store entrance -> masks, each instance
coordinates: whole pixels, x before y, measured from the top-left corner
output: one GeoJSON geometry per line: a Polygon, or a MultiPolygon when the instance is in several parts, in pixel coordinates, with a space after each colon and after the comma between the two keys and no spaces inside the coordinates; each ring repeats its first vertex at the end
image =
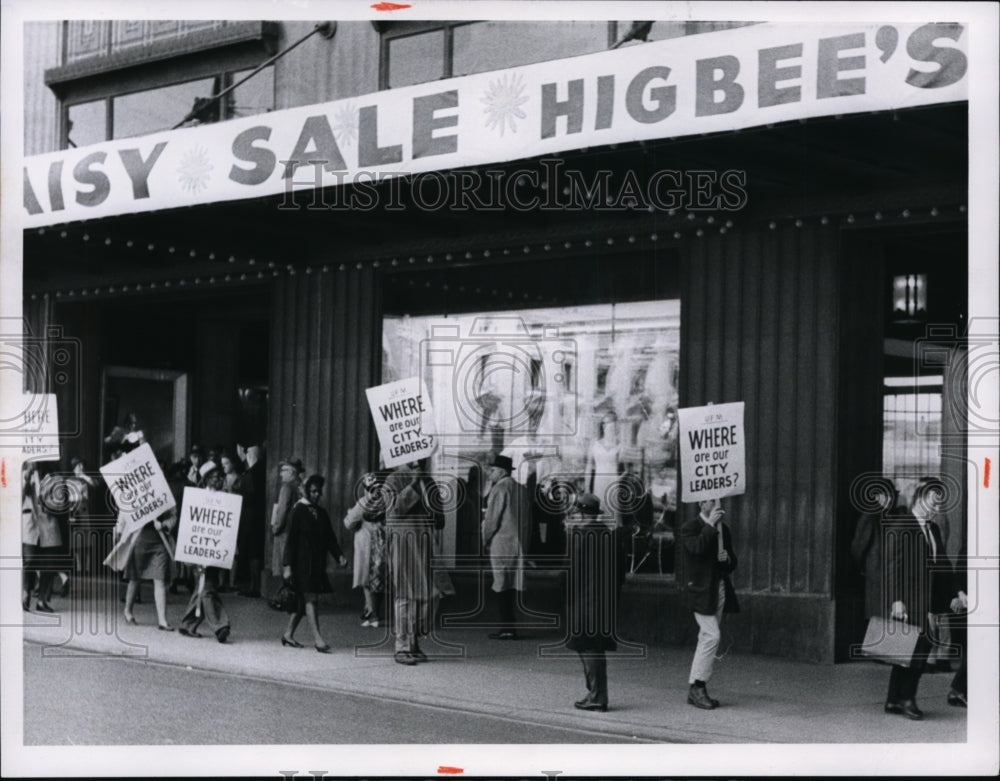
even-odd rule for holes
{"type": "Polygon", "coordinates": [[[867,623],[864,576],[850,548],[860,515],[879,511],[872,503],[879,486],[891,486],[899,493],[898,506],[909,509],[914,487],[921,478],[932,478],[944,492],[942,512],[937,521],[952,561],[964,549],[967,538],[965,429],[966,367],[963,338],[967,330],[967,235],[964,224],[905,231],[865,231],[845,237],[842,283],[852,294],[842,297],[841,360],[841,421],[835,578],[836,612],[835,661],[854,660],[867,623]]]}
{"type": "Polygon", "coordinates": [[[100,308],[101,413],[101,462],[107,462],[122,435],[138,425],[161,462],[167,464],[183,459],[193,446],[235,454],[237,446],[264,442],[267,434],[269,345],[268,298],[253,291],[229,295],[107,302],[100,308]]]}

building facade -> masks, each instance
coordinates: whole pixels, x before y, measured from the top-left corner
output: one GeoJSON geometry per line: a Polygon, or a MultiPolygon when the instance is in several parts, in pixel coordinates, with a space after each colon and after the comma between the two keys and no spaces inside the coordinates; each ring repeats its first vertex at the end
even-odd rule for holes
{"type": "MultiPolygon", "coordinates": [[[[272,502],[279,457],[296,456],[327,478],[331,517],[343,516],[362,473],[379,465],[379,447],[364,391],[382,383],[418,375],[426,384],[439,440],[431,465],[447,492],[440,563],[473,585],[483,565],[479,535],[483,464],[497,452],[512,454],[525,484],[607,494],[630,471],[651,508],[632,541],[619,630],[628,638],[657,643],[687,642],[695,628],[681,606],[674,530],[687,513],[671,418],[678,408],[745,402],[746,491],[725,501],[741,562],[734,579],[744,610],[731,624],[736,649],[825,662],[846,660],[863,633],[859,582],[847,552],[867,488],[886,475],[903,488],[921,475],[937,475],[953,494],[946,508],[948,552],[964,551],[967,534],[963,338],[967,324],[967,118],[965,30],[956,24],[815,27],[741,23],[537,22],[95,22],[29,25],[25,187],[24,311],[33,335],[55,326],[78,347],[66,372],[48,369],[35,387],[59,394],[60,421],[79,433],[63,445],[63,460],[106,461],[105,436],[132,411],[164,464],[183,457],[191,446],[265,442],[272,502]],[[886,77],[873,65],[890,34],[905,42],[909,58],[886,77]]],[[[558,613],[566,562],[559,535],[561,504],[537,507],[534,581],[525,608],[558,613]]]]}

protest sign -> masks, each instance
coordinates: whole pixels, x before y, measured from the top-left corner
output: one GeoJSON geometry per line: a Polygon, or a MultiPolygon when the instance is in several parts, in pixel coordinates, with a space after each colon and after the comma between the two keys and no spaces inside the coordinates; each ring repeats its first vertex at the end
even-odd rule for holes
{"type": "Polygon", "coordinates": [[[744,494],[746,482],[744,423],[744,401],[678,410],[680,432],[681,502],[694,502],[744,494]]]}
{"type": "Polygon", "coordinates": [[[420,460],[430,455],[435,447],[434,438],[423,431],[422,420],[433,420],[429,399],[423,383],[417,376],[365,389],[378,436],[385,467],[391,467],[420,460]]]}
{"type": "Polygon", "coordinates": [[[55,394],[27,394],[23,395],[20,425],[14,432],[14,441],[6,444],[13,444],[20,449],[24,461],[58,461],[60,457],[57,403],[55,394]]]}
{"type": "Polygon", "coordinates": [[[140,527],[176,506],[173,495],[149,444],[145,443],[120,458],[101,467],[100,471],[119,509],[119,520],[124,519],[123,534],[128,534],[136,527],[140,527]]]}
{"type": "Polygon", "coordinates": [[[185,487],[178,529],[175,560],[179,562],[227,569],[231,569],[234,563],[242,501],[242,497],[236,494],[189,487],[185,487]]]}

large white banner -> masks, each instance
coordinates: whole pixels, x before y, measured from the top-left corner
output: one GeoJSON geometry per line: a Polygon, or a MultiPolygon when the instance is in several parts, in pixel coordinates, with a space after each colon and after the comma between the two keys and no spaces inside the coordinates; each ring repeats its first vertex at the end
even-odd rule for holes
{"type": "Polygon", "coordinates": [[[425,431],[422,423],[433,421],[433,415],[429,397],[423,382],[416,376],[365,389],[380,444],[384,465],[389,468],[402,464],[418,461],[431,455],[435,446],[434,437],[425,431]]]}
{"type": "Polygon", "coordinates": [[[693,502],[744,494],[746,489],[745,444],[744,429],[744,401],[678,410],[681,475],[681,502],[693,502]]]}
{"type": "Polygon", "coordinates": [[[357,185],[346,208],[371,210],[378,201],[374,183],[395,176],[515,160],[591,146],[731,130],[802,118],[876,111],[968,100],[967,29],[955,23],[907,24],[830,23],[817,24],[763,24],[636,45],[599,53],[433,82],[235,120],[109,142],[28,158],[24,166],[24,227],[33,227],[110,215],[249,198],[350,183],[357,185]]]}
{"type": "Polygon", "coordinates": [[[100,471],[119,510],[119,518],[125,518],[123,534],[127,535],[135,526],[142,526],[177,505],[172,493],[149,444],[145,443],[136,449],[101,467],[100,471]]]}

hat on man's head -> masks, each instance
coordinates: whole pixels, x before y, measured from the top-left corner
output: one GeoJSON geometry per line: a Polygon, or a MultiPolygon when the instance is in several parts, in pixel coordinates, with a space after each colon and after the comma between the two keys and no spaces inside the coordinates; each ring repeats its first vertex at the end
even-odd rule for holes
{"type": "Polygon", "coordinates": [[[212,472],[221,469],[214,461],[207,461],[199,467],[199,477],[203,480],[212,472]]]}
{"type": "Polygon", "coordinates": [[[308,489],[313,486],[317,486],[318,488],[322,489],[325,483],[325,478],[318,474],[313,474],[307,478],[304,484],[306,489],[308,489]]]}
{"type": "Polygon", "coordinates": [[[513,472],[513,462],[510,457],[497,454],[492,460],[488,466],[501,468],[508,472],[513,472]]]}
{"type": "Polygon", "coordinates": [[[292,468],[298,473],[304,472],[304,466],[301,460],[294,457],[282,459],[279,465],[279,469],[281,467],[288,466],[292,468]]]}
{"type": "Polygon", "coordinates": [[[585,493],[580,495],[576,501],[576,509],[581,513],[587,515],[598,515],[601,513],[600,500],[595,494],[585,493]]]}

